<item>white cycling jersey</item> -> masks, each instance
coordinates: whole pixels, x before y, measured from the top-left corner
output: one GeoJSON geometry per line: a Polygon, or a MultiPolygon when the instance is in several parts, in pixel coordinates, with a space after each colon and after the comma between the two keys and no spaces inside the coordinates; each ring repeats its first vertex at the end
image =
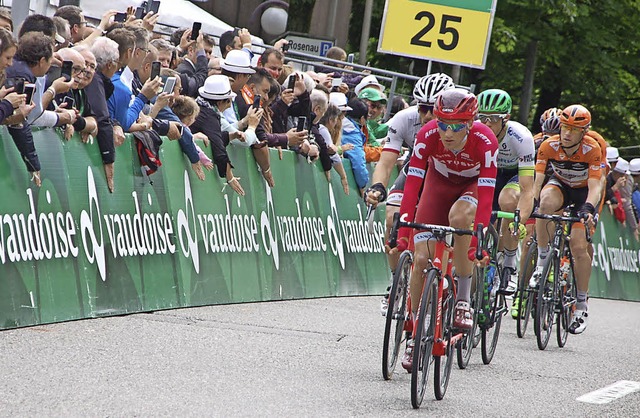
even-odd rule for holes
{"type": "Polygon", "coordinates": [[[421,122],[417,106],[411,106],[398,112],[387,124],[389,128],[387,135],[383,141],[383,151],[388,151],[400,154],[403,146],[412,149],[414,145],[417,133],[423,126],[421,122]]]}
{"type": "Polygon", "coordinates": [[[499,169],[514,170],[518,170],[519,175],[533,175],[535,167],[535,144],[531,132],[524,126],[518,122],[511,120],[507,122],[505,135],[499,144],[499,150],[497,158],[497,166],[499,169]]]}

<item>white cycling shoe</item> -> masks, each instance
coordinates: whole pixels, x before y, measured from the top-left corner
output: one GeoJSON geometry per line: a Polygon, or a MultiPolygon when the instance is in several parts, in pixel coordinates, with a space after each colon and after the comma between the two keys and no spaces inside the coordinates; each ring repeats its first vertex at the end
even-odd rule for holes
{"type": "Polygon", "coordinates": [[[573,318],[568,330],[572,334],[581,334],[586,330],[588,322],[588,314],[586,310],[576,310],[573,314],[573,318]]]}

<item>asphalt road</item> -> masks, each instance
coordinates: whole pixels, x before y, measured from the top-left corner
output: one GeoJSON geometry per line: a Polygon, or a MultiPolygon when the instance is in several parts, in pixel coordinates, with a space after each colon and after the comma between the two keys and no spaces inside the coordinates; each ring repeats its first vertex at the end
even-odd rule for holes
{"type": "Polygon", "coordinates": [[[238,416],[396,416],[403,414],[434,416],[636,417],[640,416],[640,391],[601,405],[576,401],[579,396],[622,380],[640,382],[640,304],[591,299],[589,329],[582,336],[570,336],[566,348],[556,347],[554,334],[546,351],[538,351],[533,333],[519,340],[515,333],[515,322],[506,317],[494,362],[482,366],[479,350],[473,354],[469,368],[463,371],[455,366],[445,400],[435,401],[431,386],[419,411],[411,409],[409,389],[410,376],[399,369],[391,382],[381,377],[381,348],[384,323],[379,311],[379,297],[325,299],[204,307],[56,324],[0,332],[0,416],[217,416],[221,417],[238,416]]]}

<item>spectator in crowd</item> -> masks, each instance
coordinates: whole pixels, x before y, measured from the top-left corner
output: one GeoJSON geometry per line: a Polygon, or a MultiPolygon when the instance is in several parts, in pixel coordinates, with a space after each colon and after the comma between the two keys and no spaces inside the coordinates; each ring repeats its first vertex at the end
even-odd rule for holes
{"type": "Polygon", "coordinates": [[[8,9],[4,7],[0,7],[0,28],[3,28],[12,33],[13,33],[13,23],[10,9],[8,9]]]}
{"type": "Polygon", "coordinates": [[[250,32],[245,28],[237,28],[233,30],[225,32],[220,36],[220,40],[219,47],[223,58],[226,58],[228,53],[233,50],[240,50],[244,51],[248,54],[250,59],[254,58],[251,50],[252,44],[250,32]]]}
{"type": "Polygon", "coordinates": [[[378,147],[382,144],[378,141],[386,137],[388,130],[388,126],[380,121],[383,116],[386,108],[387,100],[386,96],[380,91],[374,88],[367,87],[361,90],[358,95],[358,98],[362,99],[367,105],[369,110],[367,121],[368,139],[368,145],[378,147]]]}
{"type": "MultiPolygon", "coordinates": [[[[180,75],[183,89],[182,94],[194,97],[198,97],[198,89],[203,85],[205,80],[208,76],[208,61],[204,49],[203,33],[200,33],[196,41],[189,44],[184,51],[185,55],[183,61],[177,66],[176,70],[180,75]]],[[[191,31],[190,29],[186,31],[190,36],[191,31]]]]}
{"type": "Polygon", "coordinates": [[[324,139],[320,132],[320,120],[326,111],[328,106],[328,95],[320,90],[314,89],[310,92],[311,110],[309,117],[309,137],[310,141],[315,142],[318,148],[321,165],[328,178],[332,165],[331,155],[336,153],[336,150],[326,141],[324,139]]]}
{"type": "MultiPolygon", "coordinates": [[[[634,182],[627,172],[630,166],[629,162],[622,158],[618,158],[615,166],[607,176],[607,190],[611,190],[616,197],[617,207],[614,211],[616,218],[622,223],[627,225],[634,233],[638,239],[638,226],[632,206],[632,195],[634,186],[634,182]]],[[[611,201],[610,196],[607,200],[611,201]]]]}
{"type": "Polygon", "coordinates": [[[96,72],[92,80],[85,89],[88,101],[95,115],[97,126],[97,140],[104,168],[108,189],[112,194],[114,190],[114,183],[113,176],[114,172],[113,165],[115,161],[115,146],[121,144],[124,140],[124,131],[110,115],[107,102],[113,93],[114,87],[111,79],[118,69],[119,57],[119,46],[114,40],[103,37],[96,40],[91,48],[96,61],[96,72]]]}
{"type": "MultiPolygon", "coordinates": [[[[57,106],[64,106],[65,98],[73,99],[74,105],[66,108],[75,110],[77,114],[75,122],[64,127],[64,136],[66,140],[70,140],[73,134],[77,132],[81,134],[84,139],[97,130],[97,124],[92,110],[86,98],[86,94],[83,89],[88,85],[91,80],[86,78],[86,61],[84,56],[75,49],[64,48],[57,52],[63,61],[70,61],[73,63],[72,72],[72,85],[71,90],[56,96],[54,100],[57,106]]],[[[95,58],[87,48],[87,56],[90,62],[95,66],[95,58]]],[[[94,73],[91,73],[91,79],[94,73]]]]}
{"type": "Polygon", "coordinates": [[[91,28],[87,27],[87,22],[80,7],[72,5],[66,5],[58,8],[55,13],[54,16],[62,18],[68,22],[70,29],[70,40],[71,44],[76,44],[80,42],[93,31],[91,28]]]}
{"type": "Polygon", "coordinates": [[[38,14],[34,14],[26,17],[21,26],[18,34],[18,38],[22,38],[26,33],[33,32],[41,32],[52,40],[53,43],[55,37],[56,31],[54,22],[51,18],[43,15],[38,14]]]}
{"type": "MultiPolygon", "coordinates": [[[[346,173],[340,157],[339,148],[336,142],[339,144],[340,138],[340,133],[336,131],[341,130],[341,117],[342,113],[338,107],[330,103],[329,103],[326,111],[320,120],[319,131],[322,138],[329,148],[333,149],[335,153],[331,157],[332,166],[340,177],[343,190],[346,195],[349,195],[349,186],[346,173]]],[[[327,179],[330,180],[329,172],[327,172],[327,179]]],[[[353,148],[353,145],[349,143],[349,147],[353,148]]]]}
{"type": "MultiPolygon", "coordinates": [[[[9,122],[8,117],[12,117],[15,109],[19,109],[26,110],[25,100],[26,94],[19,94],[13,91],[13,88],[9,88],[5,87],[6,76],[5,73],[6,68],[13,64],[13,58],[17,50],[17,44],[11,33],[0,26],[0,87],[0,115],[0,119],[4,125],[9,122]]],[[[30,110],[34,106],[29,106],[30,110]]]]}
{"type": "MultiPolygon", "coordinates": [[[[269,146],[279,150],[280,159],[282,159],[282,149],[288,148],[290,144],[289,139],[289,133],[273,133],[272,122],[273,111],[269,106],[278,98],[282,88],[276,79],[269,77],[270,86],[268,96],[262,99],[262,106],[264,110],[263,116],[259,124],[259,129],[264,131],[269,146]]],[[[292,128],[292,137],[298,137],[297,132],[292,128]]],[[[294,144],[299,145],[301,141],[294,144]]]]}
{"type": "MultiPolygon", "coordinates": [[[[361,75],[344,72],[327,67],[326,65],[330,65],[334,67],[342,68],[346,70],[352,70],[353,68],[340,63],[325,63],[324,65],[316,66],[314,69],[316,73],[331,74],[333,78],[341,78],[343,83],[350,89],[352,89],[361,81],[362,77],[361,75]]],[[[334,46],[329,49],[326,54],[327,58],[339,61],[346,61],[347,55],[346,51],[338,46],[334,46]]]]}
{"type": "Polygon", "coordinates": [[[284,60],[284,56],[281,51],[273,48],[267,48],[262,54],[258,62],[258,66],[266,69],[272,77],[280,82],[285,81],[279,79],[281,75],[283,70],[284,60]]]}
{"type": "MultiPolygon", "coordinates": [[[[174,98],[171,105],[171,110],[180,120],[183,126],[182,133],[182,137],[189,143],[194,144],[193,137],[190,127],[195,121],[200,111],[199,106],[193,98],[181,95],[174,98]]],[[[205,175],[203,169],[203,165],[200,160],[200,156],[203,156],[205,166],[209,171],[214,167],[210,159],[200,150],[201,155],[197,155],[196,161],[191,161],[193,169],[199,179],[203,181],[205,180],[205,175]]]]}
{"type": "Polygon", "coordinates": [[[362,90],[368,88],[372,88],[377,90],[382,93],[384,92],[385,86],[379,83],[377,79],[374,75],[368,75],[363,77],[361,81],[355,86],[354,90],[355,94],[359,96],[362,90]]]}
{"type": "Polygon", "coordinates": [[[212,57],[209,59],[208,66],[208,76],[222,74],[222,65],[223,61],[222,58],[218,57],[212,57]]]}
{"type": "MultiPolygon", "coordinates": [[[[251,75],[255,73],[255,71],[251,66],[249,57],[241,51],[233,50],[228,53],[222,64],[222,74],[230,78],[231,82],[231,89],[237,96],[248,81],[251,75]]],[[[230,123],[236,123],[241,117],[235,105],[227,108],[224,112],[225,119],[230,123]]]]}
{"type": "MultiPolygon", "coordinates": [[[[45,75],[49,69],[53,53],[52,41],[50,37],[38,32],[27,32],[21,37],[13,64],[5,70],[9,84],[14,86],[20,78],[26,83],[35,83],[35,90],[32,97],[32,102],[36,105],[25,121],[19,116],[10,120],[9,132],[22,156],[28,171],[32,173],[32,179],[37,186],[41,186],[40,173],[40,163],[33,140],[31,125],[38,119],[42,119],[49,102],[59,92],[67,91],[70,87],[71,82],[65,82],[64,78],[57,79],[50,88],[43,94],[44,87],[46,79],[45,75]],[[43,104],[43,96],[48,96],[47,104],[43,104]]],[[[63,110],[59,112],[50,112],[45,119],[48,126],[61,126],[75,121],[75,115],[68,111],[63,110]]]]}
{"type": "MultiPolygon", "coordinates": [[[[172,93],[161,93],[157,98],[153,106],[149,115],[150,117],[168,121],[176,121],[182,124],[189,122],[186,126],[191,126],[193,122],[186,119],[196,111],[192,109],[191,101],[187,105],[185,97],[180,95],[181,87],[179,74],[174,70],[166,68],[161,71],[161,77],[175,77],[175,85],[172,93]],[[181,97],[181,104],[177,108],[182,116],[178,115],[173,108],[174,102],[177,97],[181,97]]],[[[203,165],[207,168],[212,167],[212,162],[195,143],[195,139],[200,139],[204,141],[205,146],[209,144],[208,137],[201,132],[194,134],[190,131],[186,131],[183,129],[178,142],[182,151],[188,158],[196,175],[201,179],[204,179],[203,165]]],[[[198,115],[194,115],[194,120],[198,115]]],[[[197,111],[199,114],[199,107],[197,111]]]]}
{"type": "Polygon", "coordinates": [[[400,111],[405,109],[409,107],[409,105],[402,96],[397,95],[393,97],[393,98],[390,111],[389,120],[397,113],[400,111]]]}
{"type": "MultiPolygon", "coordinates": [[[[265,111],[263,117],[264,126],[269,140],[269,146],[273,147],[288,148],[298,148],[306,138],[308,134],[307,130],[297,131],[296,127],[292,127],[286,131],[286,120],[289,108],[284,100],[279,100],[284,93],[280,84],[276,79],[270,78],[271,87],[269,91],[269,99],[264,104],[265,111]],[[278,127],[274,125],[276,118],[282,126],[278,127]]],[[[293,94],[293,90],[290,89],[287,91],[293,94]]]]}
{"type": "MultiPolygon", "coordinates": [[[[199,97],[195,100],[200,107],[200,112],[191,126],[192,133],[201,132],[208,137],[213,155],[213,160],[220,177],[227,179],[227,184],[239,195],[244,196],[245,192],[238,178],[234,176],[232,163],[225,148],[231,140],[236,139],[243,140],[244,133],[237,131],[231,133],[222,130],[221,120],[223,111],[231,106],[232,101],[237,95],[232,91],[228,76],[220,75],[215,75],[207,78],[204,85],[199,90],[199,97]]],[[[254,130],[259,121],[255,121],[254,130]]]]}
{"type": "Polygon", "coordinates": [[[273,128],[274,132],[283,133],[288,132],[289,128],[296,126],[291,120],[301,116],[308,117],[311,109],[310,94],[315,87],[315,83],[309,75],[303,73],[293,72],[284,80],[283,89],[279,97],[271,106],[273,113],[273,128]],[[291,78],[295,78],[293,90],[288,88],[291,78]]]}
{"type": "Polygon", "coordinates": [[[162,68],[171,68],[171,63],[173,59],[173,55],[175,52],[175,47],[171,43],[166,40],[161,38],[156,38],[158,39],[154,39],[149,43],[157,49],[157,59],[161,64],[162,68]]]}
{"type": "Polygon", "coordinates": [[[205,33],[202,33],[203,37],[202,41],[203,43],[203,47],[207,60],[211,59],[213,52],[214,47],[215,49],[215,40],[212,36],[205,33]]]}
{"type": "MultiPolygon", "coordinates": [[[[629,171],[631,176],[632,176],[633,182],[632,204],[636,215],[636,220],[640,223],[640,158],[635,158],[630,161],[629,171]]],[[[640,230],[640,225],[638,227],[640,230]]]]}
{"type": "Polygon", "coordinates": [[[354,98],[349,101],[347,107],[351,109],[346,111],[346,116],[343,120],[342,141],[343,144],[353,144],[353,149],[344,152],[344,156],[350,160],[356,183],[361,195],[368,182],[369,178],[367,169],[364,149],[367,139],[362,129],[366,126],[368,111],[367,105],[360,99],[354,98]]]}
{"type": "Polygon", "coordinates": [[[57,51],[70,45],[71,36],[69,23],[64,19],[58,16],[54,16],[52,19],[56,29],[55,41],[55,45],[54,49],[57,51]]]}

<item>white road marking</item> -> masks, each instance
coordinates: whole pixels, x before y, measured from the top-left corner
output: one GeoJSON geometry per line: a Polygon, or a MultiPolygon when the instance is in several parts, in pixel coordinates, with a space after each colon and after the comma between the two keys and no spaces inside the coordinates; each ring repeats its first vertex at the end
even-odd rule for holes
{"type": "Polygon", "coordinates": [[[577,401],[595,404],[604,404],[609,403],[615,400],[637,391],[640,391],[640,382],[623,380],[581,396],[576,399],[577,401]]]}

